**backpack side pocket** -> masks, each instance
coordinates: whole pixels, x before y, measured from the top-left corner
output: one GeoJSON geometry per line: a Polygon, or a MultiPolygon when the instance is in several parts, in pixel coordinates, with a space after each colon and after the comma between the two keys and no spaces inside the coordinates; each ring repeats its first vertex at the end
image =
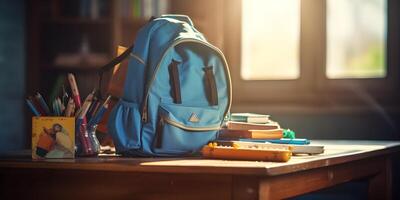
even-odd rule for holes
{"type": "Polygon", "coordinates": [[[139,149],[141,146],[141,141],[140,137],[141,131],[141,118],[139,110],[139,105],[136,103],[125,101],[121,99],[113,109],[110,115],[110,119],[108,123],[108,128],[109,132],[113,139],[116,149],[117,153],[122,153],[134,149],[139,149]]]}

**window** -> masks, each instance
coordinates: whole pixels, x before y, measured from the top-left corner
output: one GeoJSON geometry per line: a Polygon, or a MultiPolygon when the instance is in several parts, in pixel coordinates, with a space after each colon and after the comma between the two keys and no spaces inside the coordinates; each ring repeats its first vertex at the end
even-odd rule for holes
{"type": "Polygon", "coordinates": [[[226,11],[227,24],[225,33],[226,43],[224,50],[231,65],[234,88],[234,98],[241,100],[259,101],[270,100],[287,100],[312,99],[323,95],[340,96],[352,99],[351,95],[343,95],[338,93],[346,93],[348,86],[354,86],[378,93],[394,84],[398,77],[394,65],[399,59],[387,55],[397,53],[399,48],[389,44],[397,39],[392,35],[399,32],[399,24],[394,22],[399,15],[400,4],[394,0],[304,0],[300,1],[286,0],[232,0],[226,11]],[[392,34],[389,38],[389,28],[392,34]]]}
{"type": "Polygon", "coordinates": [[[386,0],[327,0],[327,58],[326,65],[328,78],[381,78],[386,76],[385,56],[386,48],[386,0]]]}
{"type": "Polygon", "coordinates": [[[265,79],[269,80],[280,79],[295,79],[299,77],[299,59],[300,25],[300,1],[286,0],[251,0],[249,1],[244,1],[242,5],[242,44],[241,53],[242,57],[241,68],[241,77],[245,80],[261,80],[265,79]]]}

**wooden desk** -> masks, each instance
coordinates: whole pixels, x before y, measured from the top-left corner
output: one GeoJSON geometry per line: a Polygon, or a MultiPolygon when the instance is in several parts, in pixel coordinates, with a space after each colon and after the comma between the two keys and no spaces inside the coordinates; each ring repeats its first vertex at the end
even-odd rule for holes
{"type": "Polygon", "coordinates": [[[400,151],[400,142],[382,141],[314,141],[313,144],[325,144],[325,153],[317,156],[306,156],[294,157],[286,163],[214,160],[195,158],[124,158],[114,157],[84,158],[64,160],[33,161],[29,158],[5,157],[0,158],[0,199],[20,198],[31,199],[103,199],[224,199],[279,199],[292,197],[353,180],[364,178],[369,181],[369,198],[374,199],[391,199],[391,156],[400,151]]]}

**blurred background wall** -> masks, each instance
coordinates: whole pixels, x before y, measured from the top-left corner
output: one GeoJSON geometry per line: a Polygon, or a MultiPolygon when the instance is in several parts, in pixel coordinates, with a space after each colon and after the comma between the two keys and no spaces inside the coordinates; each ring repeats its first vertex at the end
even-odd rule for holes
{"type": "Polygon", "coordinates": [[[24,103],[25,89],[25,78],[26,64],[25,55],[26,51],[25,47],[25,1],[21,0],[10,1],[6,0],[0,0],[0,67],[1,71],[0,76],[0,127],[2,127],[0,130],[0,151],[22,149],[27,147],[27,140],[28,136],[25,129],[25,107],[24,103]]]}

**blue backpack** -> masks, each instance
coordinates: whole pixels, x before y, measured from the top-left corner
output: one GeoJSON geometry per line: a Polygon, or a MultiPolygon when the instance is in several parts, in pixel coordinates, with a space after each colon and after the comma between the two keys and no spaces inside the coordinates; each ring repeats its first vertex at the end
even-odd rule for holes
{"type": "Polygon", "coordinates": [[[135,45],[131,47],[123,54],[112,61],[111,65],[121,62],[125,57],[129,57],[128,72],[126,76],[123,96],[114,107],[110,114],[108,124],[108,130],[113,139],[117,153],[127,156],[174,156],[191,154],[199,151],[202,146],[215,139],[223,121],[231,106],[231,81],[228,66],[223,54],[219,49],[207,42],[203,35],[195,29],[191,21],[187,16],[179,15],[163,15],[162,17],[154,19],[141,28],[136,38],[135,45]]]}

